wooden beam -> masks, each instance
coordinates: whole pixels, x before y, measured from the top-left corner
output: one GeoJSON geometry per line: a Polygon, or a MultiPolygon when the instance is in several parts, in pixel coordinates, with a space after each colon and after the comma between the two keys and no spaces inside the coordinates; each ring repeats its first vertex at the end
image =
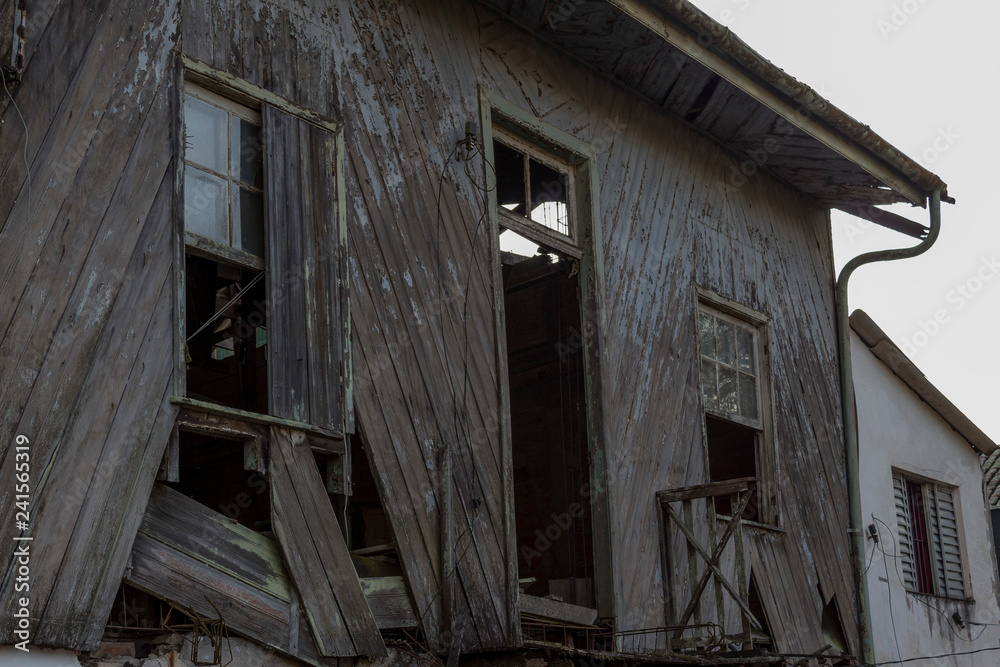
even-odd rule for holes
{"type": "MultiPolygon", "coordinates": [[[[226,417],[232,417],[253,424],[267,426],[274,425],[302,431],[309,437],[343,441],[344,437],[342,433],[302,422],[273,416],[256,413],[197,400],[182,396],[176,395],[170,397],[170,402],[174,404],[187,407],[194,411],[226,417]]],[[[343,453],[343,451],[338,451],[334,453],[343,453]]]]}
{"type": "Polygon", "coordinates": [[[519,600],[519,608],[522,615],[528,615],[556,622],[584,626],[591,626],[597,618],[597,610],[579,606],[555,600],[547,599],[521,593],[519,600]]]}
{"type": "Polygon", "coordinates": [[[303,608],[321,654],[329,656],[386,655],[386,649],[362,590],[322,478],[304,433],[275,426],[271,428],[270,474],[273,527],[292,578],[302,599],[303,608]]]}
{"type": "Polygon", "coordinates": [[[719,482],[714,482],[675,489],[660,491],[656,493],[657,498],[661,504],[673,502],[740,493],[749,490],[749,483],[758,482],[757,478],[741,478],[719,482]]]}

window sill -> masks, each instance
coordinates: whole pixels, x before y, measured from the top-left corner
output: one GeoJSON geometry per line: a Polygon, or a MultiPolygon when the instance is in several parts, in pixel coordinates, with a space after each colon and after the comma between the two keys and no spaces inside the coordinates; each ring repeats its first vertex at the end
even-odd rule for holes
{"type": "Polygon", "coordinates": [[[923,593],[915,591],[905,590],[907,595],[916,597],[922,602],[926,599],[952,603],[975,604],[975,599],[971,597],[961,598],[945,596],[931,593],[923,593]]]}
{"type": "MultiPolygon", "coordinates": [[[[744,519],[740,521],[744,527],[755,529],[759,529],[765,531],[780,534],[787,534],[787,529],[776,525],[763,523],[750,520],[744,519]]],[[[720,514],[716,516],[717,521],[728,522],[732,520],[731,516],[720,514]]]]}
{"type": "Polygon", "coordinates": [[[195,410],[211,414],[241,419],[256,424],[281,426],[302,431],[330,442],[323,449],[332,453],[345,453],[344,434],[305,423],[247,411],[192,399],[187,397],[174,395],[170,397],[170,404],[185,406],[195,410]]]}
{"type": "Polygon", "coordinates": [[[201,236],[186,230],[185,235],[186,251],[214,261],[222,260],[245,269],[261,271],[265,269],[264,259],[247,252],[201,236]]]}

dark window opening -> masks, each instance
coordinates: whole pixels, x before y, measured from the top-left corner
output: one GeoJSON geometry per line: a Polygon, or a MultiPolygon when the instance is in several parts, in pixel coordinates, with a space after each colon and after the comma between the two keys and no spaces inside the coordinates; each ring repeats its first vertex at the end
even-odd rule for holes
{"type": "Polygon", "coordinates": [[[245,470],[245,446],[243,442],[181,431],[178,435],[179,453],[179,481],[168,485],[199,503],[253,530],[272,537],[270,495],[268,483],[264,475],[253,470],[245,470]]]}
{"type": "Polygon", "coordinates": [[[531,254],[523,248],[538,247],[505,229],[502,254],[510,399],[511,435],[519,575],[524,593],[593,608],[593,540],[589,499],[590,465],[587,432],[587,412],[579,283],[576,261],[553,253],[531,254]]]}
{"type": "MultiPolygon", "coordinates": [[[[171,605],[154,596],[123,582],[117,591],[107,623],[104,638],[110,641],[143,641],[163,632],[170,619],[171,605]]],[[[182,623],[184,616],[173,620],[182,623]]]]}
{"type": "Polygon", "coordinates": [[[187,395],[191,398],[266,415],[268,408],[266,294],[262,272],[241,268],[188,253],[186,260],[186,327],[187,395]]]}
{"type": "MultiPolygon", "coordinates": [[[[756,452],[757,434],[755,429],[726,420],[706,415],[705,424],[707,435],[710,480],[714,482],[745,478],[757,478],[756,452]]],[[[717,496],[715,500],[716,513],[730,516],[733,510],[732,501],[729,496],[717,496]]],[[[743,515],[744,520],[758,520],[758,502],[756,497],[757,485],[751,485],[755,492],[743,515]]]]}
{"type": "MultiPolygon", "coordinates": [[[[848,653],[849,647],[840,617],[836,596],[832,596],[823,609],[822,616],[822,628],[825,641],[835,649],[843,653],[848,653]]],[[[822,590],[820,592],[822,598],[822,590]]]]}
{"type": "Polygon", "coordinates": [[[351,459],[351,495],[346,498],[346,519],[348,548],[352,551],[352,559],[359,576],[366,577],[402,575],[402,571],[389,523],[362,440],[361,429],[358,434],[351,435],[349,439],[351,459]]]}
{"type": "Polygon", "coordinates": [[[766,613],[758,588],[756,581],[751,572],[749,580],[749,585],[747,603],[749,609],[761,626],[761,630],[753,632],[754,644],[770,644],[772,635],[766,613]]]}
{"type": "Polygon", "coordinates": [[[926,518],[923,485],[906,479],[906,489],[912,514],[912,530],[914,557],[914,567],[916,576],[917,592],[928,594],[935,593],[926,518]]]}
{"type": "Polygon", "coordinates": [[[521,151],[494,140],[494,161],[497,180],[497,203],[500,209],[528,219],[565,236],[571,236],[568,199],[569,181],[568,174],[521,151]]]}

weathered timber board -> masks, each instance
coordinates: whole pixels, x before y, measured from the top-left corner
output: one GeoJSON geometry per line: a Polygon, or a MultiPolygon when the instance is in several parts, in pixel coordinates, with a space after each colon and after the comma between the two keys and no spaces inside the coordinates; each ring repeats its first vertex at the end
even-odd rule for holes
{"type": "Polygon", "coordinates": [[[271,455],[269,467],[273,525],[277,539],[294,582],[321,654],[329,656],[384,655],[386,650],[351,563],[350,556],[315,460],[304,433],[273,426],[270,432],[271,455]]]}

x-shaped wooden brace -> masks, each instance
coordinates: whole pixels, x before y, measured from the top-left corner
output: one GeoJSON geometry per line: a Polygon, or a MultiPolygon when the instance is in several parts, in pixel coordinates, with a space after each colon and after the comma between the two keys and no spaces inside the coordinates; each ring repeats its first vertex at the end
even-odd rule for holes
{"type": "Polygon", "coordinates": [[[741,595],[725,577],[718,566],[723,551],[734,531],[750,499],[752,492],[748,491],[742,493],[738,508],[732,513],[732,517],[714,550],[714,554],[710,555],[698,541],[692,530],[683,522],[674,509],[665,503],[664,506],[672,519],[680,529],[688,541],[702,557],[707,565],[706,569],[694,590],[691,598],[682,616],[675,638],[679,638],[683,635],[684,627],[690,619],[709,580],[713,574],[733,598],[747,616],[751,624],[755,629],[760,630],[761,626],[743,600],[741,595]]]}

